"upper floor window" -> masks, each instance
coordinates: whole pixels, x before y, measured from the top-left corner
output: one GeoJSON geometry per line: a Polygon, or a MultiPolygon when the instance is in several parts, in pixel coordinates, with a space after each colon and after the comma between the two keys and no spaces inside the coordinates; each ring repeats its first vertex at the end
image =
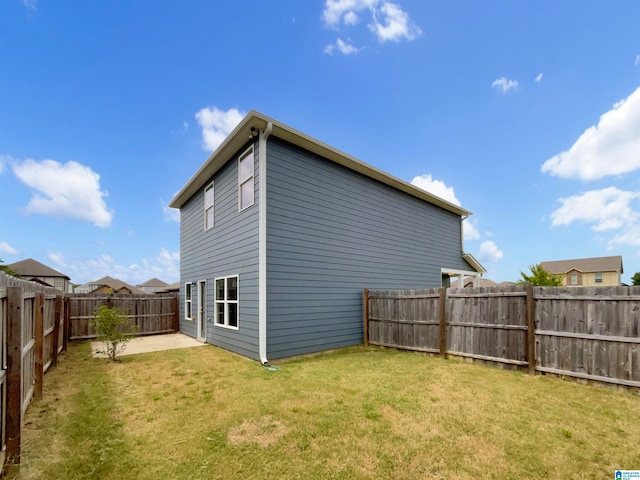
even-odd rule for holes
{"type": "Polygon", "coordinates": [[[572,273],[570,279],[571,277],[571,285],[577,285],[578,283],[578,275],[576,273],[572,273]]]}
{"type": "Polygon", "coordinates": [[[239,211],[249,207],[254,204],[254,154],[253,147],[251,147],[239,157],[238,164],[238,178],[239,200],[239,211]]]}
{"type": "Polygon", "coordinates": [[[205,222],[204,226],[205,230],[213,227],[214,221],[214,185],[212,181],[205,189],[204,192],[204,210],[205,222]]]}
{"type": "Polygon", "coordinates": [[[597,272],[599,273],[595,273],[595,283],[603,283],[603,273],[601,272],[597,272]]]}

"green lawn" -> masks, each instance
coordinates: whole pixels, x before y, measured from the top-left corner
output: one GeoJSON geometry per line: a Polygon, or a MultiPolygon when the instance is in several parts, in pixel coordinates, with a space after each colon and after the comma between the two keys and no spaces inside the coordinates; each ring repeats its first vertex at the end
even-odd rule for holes
{"type": "Polygon", "coordinates": [[[91,358],[89,343],[72,343],[56,367],[46,374],[44,399],[33,402],[26,416],[20,478],[65,479],[322,479],[326,478],[453,479],[528,479],[613,478],[614,469],[640,469],[640,396],[571,382],[392,350],[358,347],[281,363],[279,371],[268,371],[256,363],[211,346],[128,356],[119,364],[91,358]]]}

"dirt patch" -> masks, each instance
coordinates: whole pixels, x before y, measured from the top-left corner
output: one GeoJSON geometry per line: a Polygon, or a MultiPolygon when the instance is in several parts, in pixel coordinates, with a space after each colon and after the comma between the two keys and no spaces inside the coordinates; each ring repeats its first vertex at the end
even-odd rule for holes
{"type": "Polygon", "coordinates": [[[284,424],[274,419],[270,416],[265,416],[255,420],[245,420],[238,426],[232,427],[228,433],[228,439],[231,444],[236,445],[251,443],[256,443],[262,447],[268,447],[278,442],[289,430],[284,424]]]}

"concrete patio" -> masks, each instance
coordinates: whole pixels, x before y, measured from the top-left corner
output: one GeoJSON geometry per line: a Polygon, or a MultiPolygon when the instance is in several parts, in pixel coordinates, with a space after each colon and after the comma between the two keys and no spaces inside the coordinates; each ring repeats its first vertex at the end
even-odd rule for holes
{"type": "MultiPolygon", "coordinates": [[[[169,334],[145,336],[137,337],[128,342],[125,348],[119,355],[129,355],[159,351],[182,348],[201,347],[207,344],[180,333],[169,334]]],[[[92,353],[95,358],[106,358],[106,354],[96,353],[104,347],[101,342],[92,341],[92,353]]]]}

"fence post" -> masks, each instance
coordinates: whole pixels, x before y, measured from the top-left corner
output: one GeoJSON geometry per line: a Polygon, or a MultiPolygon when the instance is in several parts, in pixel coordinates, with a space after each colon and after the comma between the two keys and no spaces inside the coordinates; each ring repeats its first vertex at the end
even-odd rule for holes
{"type": "Polygon", "coordinates": [[[527,345],[528,367],[528,373],[534,376],[535,372],[536,359],[535,348],[535,310],[534,287],[531,283],[526,283],[526,304],[527,326],[527,345]]]}
{"type": "Polygon", "coordinates": [[[440,357],[446,358],[447,343],[446,336],[446,288],[442,286],[439,290],[439,303],[440,337],[440,343],[439,347],[440,351],[440,357]]]}
{"type": "Polygon", "coordinates": [[[7,287],[7,302],[8,306],[7,327],[7,360],[6,411],[6,432],[7,464],[20,465],[21,434],[22,420],[22,337],[23,293],[21,287],[7,287]]]}
{"type": "Polygon", "coordinates": [[[364,288],[363,293],[363,309],[364,331],[364,346],[367,347],[369,346],[369,318],[368,309],[369,301],[368,297],[369,291],[367,288],[364,288]]]}
{"type": "Polygon", "coordinates": [[[63,298],[63,305],[62,303],[63,311],[63,351],[67,351],[68,345],[69,329],[70,311],[69,313],[70,301],[66,294],[63,298]]]}
{"type": "Polygon", "coordinates": [[[34,351],[35,355],[34,396],[36,398],[41,398],[43,393],[44,365],[44,321],[43,317],[44,313],[44,293],[36,293],[34,307],[35,323],[34,330],[35,342],[34,351]]]}
{"type": "Polygon", "coordinates": [[[180,321],[179,298],[179,294],[175,294],[173,299],[172,304],[174,312],[173,324],[173,328],[176,333],[180,333],[180,321]]]}
{"type": "Polygon", "coordinates": [[[51,366],[55,366],[57,363],[58,351],[59,343],[60,321],[61,316],[62,296],[56,296],[55,301],[54,320],[52,344],[52,355],[51,366]]]}

